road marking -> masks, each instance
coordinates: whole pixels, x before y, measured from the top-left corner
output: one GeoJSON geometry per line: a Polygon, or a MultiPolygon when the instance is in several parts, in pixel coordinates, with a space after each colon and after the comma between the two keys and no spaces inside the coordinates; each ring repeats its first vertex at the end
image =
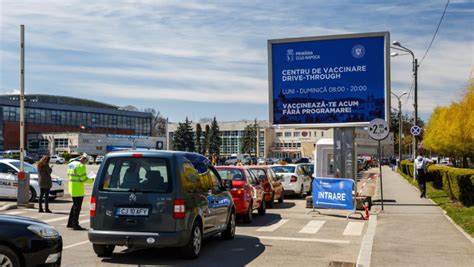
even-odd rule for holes
{"type": "Polygon", "coordinates": [[[87,241],[84,241],[76,243],[66,246],[63,247],[63,251],[64,250],[74,247],[82,245],[89,243],[88,239],[87,241]]]}
{"type": "Polygon", "coordinates": [[[263,239],[272,240],[287,241],[291,241],[310,242],[326,243],[343,244],[348,244],[351,242],[348,240],[335,240],[327,239],[307,238],[301,238],[287,237],[267,236],[255,236],[256,238],[263,239]]]}
{"type": "Polygon", "coordinates": [[[358,257],[356,266],[360,267],[364,267],[364,266],[368,267],[370,266],[371,256],[373,244],[377,222],[377,215],[371,215],[369,219],[369,221],[366,233],[363,238],[360,251],[358,257]]]}
{"type": "MultiPolygon", "coordinates": [[[[91,221],[88,219],[84,220],[79,221],[79,224],[89,223],[91,221]]],[[[66,224],[68,223],[64,223],[60,225],[65,226],[68,225],[66,224]]]]}
{"type": "Polygon", "coordinates": [[[287,219],[283,219],[281,220],[277,220],[270,222],[267,226],[261,227],[255,231],[262,232],[272,232],[274,231],[290,220],[287,219]]]}
{"type": "MultiPolygon", "coordinates": [[[[63,217],[59,217],[47,220],[44,220],[44,222],[48,223],[55,222],[59,221],[66,220],[70,217],[68,216],[61,216],[63,217]]],[[[81,215],[78,217],[83,217],[88,215],[81,215]]]]}
{"type": "Polygon", "coordinates": [[[314,234],[318,232],[325,223],[327,221],[323,221],[313,220],[311,221],[299,231],[299,233],[303,233],[314,234]]]}
{"type": "Polygon", "coordinates": [[[358,236],[360,236],[362,232],[365,222],[349,222],[346,227],[343,233],[343,235],[358,236]]]}
{"type": "Polygon", "coordinates": [[[3,214],[10,215],[17,215],[25,213],[24,211],[10,211],[12,212],[7,212],[3,214]]]}

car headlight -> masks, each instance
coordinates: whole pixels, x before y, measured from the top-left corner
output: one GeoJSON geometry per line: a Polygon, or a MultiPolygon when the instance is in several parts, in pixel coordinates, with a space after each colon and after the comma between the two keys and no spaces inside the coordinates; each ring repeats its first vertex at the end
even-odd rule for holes
{"type": "Polygon", "coordinates": [[[59,232],[53,227],[48,225],[31,225],[26,228],[41,237],[47,239],[51,239],[56,238],[60,236],[59,232]]]}

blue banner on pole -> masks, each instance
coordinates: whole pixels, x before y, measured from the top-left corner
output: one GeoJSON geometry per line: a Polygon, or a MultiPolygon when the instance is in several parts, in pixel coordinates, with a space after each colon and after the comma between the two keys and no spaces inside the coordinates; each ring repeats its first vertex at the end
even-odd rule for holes
{"type": "Polygon", "coordinates": [[[353,187],[354,181],[351,179],[327,178],[320,178],[318,177],[313,179],[312,187],[313,205],[314,208],[330,208],[335,209],[354,210],[354,204],[352,196],[353,187]]]}
{"type": "Polygon", "coordinates": [[[322,124],[341,125],[364,125],[376,118],[386,119],[387,111],[388,71],[388,32],[377,34],[359,34],[330,37],[316,37],[274,40],[269,40],[270,73],[270,96],[271,120],[273,124],[286,125],[322,124]]]}

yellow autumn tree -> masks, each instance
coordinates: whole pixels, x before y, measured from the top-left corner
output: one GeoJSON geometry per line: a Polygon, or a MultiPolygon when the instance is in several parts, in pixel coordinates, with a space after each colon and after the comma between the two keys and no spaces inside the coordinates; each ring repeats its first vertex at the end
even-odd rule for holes
{"type": "Polygon", "coordinates": [[[428,123],[425,131],[423,144],[425,148],[430,149],[440,154],[447,155],[453,157],[459,156],[464,158],[462,159],[465,166],[467,164],[466,157],[472,157],[474,152],[474,89],[471,85],[466,93],[460,102],[455,102],[447,106],[441,107],[437,107],[434,111],[428,123]]]}

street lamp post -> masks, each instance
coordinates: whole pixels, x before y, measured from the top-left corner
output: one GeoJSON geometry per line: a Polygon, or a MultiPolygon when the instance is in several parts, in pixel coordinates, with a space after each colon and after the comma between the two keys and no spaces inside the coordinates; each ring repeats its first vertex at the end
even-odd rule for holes
{"type": "MultiPolygon", "coordinates": [[[[394,49],[402,51],[409,53],[412,57],[412,70],[414,78],[414,125],[418,124],[417,118],[418,120],[418,110],[417,106],[418,94],[418,61],[413,52],[413,51],[404,46],[398,41],[393,41],[392,44],[396,47],[391,47],[394,49]]],[[[413,135],[413,160],[417,159],[416,158],[417,142],[417,136],[413,135]]],[[[413,175],[413,179],[415,179],[415,169],[414,167],[413,175]]],[[[397,53],[393,53],[392,56],[396,56],[399,54],[397,53]]]]}
{"type": "Polygon", "coordinates": [[[407,94],[407,92],[404,92],[400,95],[396,95],[396,94],[392,92],[392,96],[393,95],[397,98],[398,102],[399,120],[399,158],[399,162],[401,161],[402,157],[402,129],[403,125],[402,120],[401,99],[401,97],[407,94]]]}

